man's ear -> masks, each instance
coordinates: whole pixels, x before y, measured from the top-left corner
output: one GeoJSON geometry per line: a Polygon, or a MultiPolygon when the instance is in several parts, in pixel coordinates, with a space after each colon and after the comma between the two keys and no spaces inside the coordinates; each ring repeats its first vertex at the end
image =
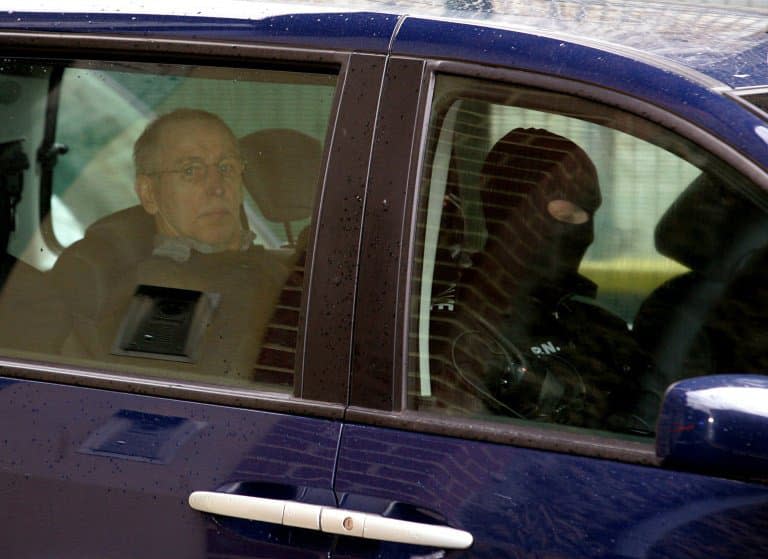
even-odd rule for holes
{"type": "Polygon", "coordinates": [[[135,186],[135,191],[145,211],[151,215],[155,215],[158,210],[158,206],[155,194],[155,185],[153,180],[148,175],[140,175],[136,177],[135,186]]]}

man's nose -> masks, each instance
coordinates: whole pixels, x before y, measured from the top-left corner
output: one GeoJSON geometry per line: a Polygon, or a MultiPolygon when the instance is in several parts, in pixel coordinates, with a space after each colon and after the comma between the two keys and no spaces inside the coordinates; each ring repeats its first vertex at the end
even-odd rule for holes
{"type": "Polygon", "coordinates": [[[226,191],[227,186],[223,176],[219,173],[216,165],[211,165],[205,170],[207,171],[204,179],[204,185],[208,194],[215,196],[222,196],[226,191]]]}

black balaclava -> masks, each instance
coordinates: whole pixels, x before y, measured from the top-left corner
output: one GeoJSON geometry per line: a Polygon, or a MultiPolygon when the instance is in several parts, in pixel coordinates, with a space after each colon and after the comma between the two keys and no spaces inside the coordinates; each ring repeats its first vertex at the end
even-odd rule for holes
{"type": "Polygon", "coordinates": [[[495,277],[489,278],[501,291],[501,301],[510,301],[518,296],[533,295],[541,298],[560,297],[566,293],[594,294],[594,287],[584,289],[590,282],[577,274],[580,262],[594,237],[593,214],[602,203],[596,170],[586,153],[570,140],[541,129],[515,129],[499,140],[489,152],[482,170],[481,192],[488,236],[482,258],[495,261],[495,277]],[[567,223],[554,218],[547,206],[556,199],[570,202],[582,210],[583,223],[567,223]]]}

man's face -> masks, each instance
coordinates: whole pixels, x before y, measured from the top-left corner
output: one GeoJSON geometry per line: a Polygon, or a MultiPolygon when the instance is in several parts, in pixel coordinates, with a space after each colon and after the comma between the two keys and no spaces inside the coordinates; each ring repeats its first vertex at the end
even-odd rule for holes
{"type": "Polygon", "coordinates": [[[155,216],[158,232],[170,237],[184,237],[221,248],[235,250],[239,248],[241,236],[240,210],[243,196],[242,165],[235,140],[229,132],[216,122],[204,120],[171,122],[160,132],[152,172],[137,178],[137,192],[146,211],[155,216]]]}

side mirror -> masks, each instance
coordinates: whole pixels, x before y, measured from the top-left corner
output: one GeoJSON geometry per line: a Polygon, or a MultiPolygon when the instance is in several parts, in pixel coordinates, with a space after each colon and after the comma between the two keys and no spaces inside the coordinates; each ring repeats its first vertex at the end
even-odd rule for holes
{"type": "Polygon", "coordinates": [[[768,376],[750,375],[714,375],[683,380],[672,385],[666,392],[657,424],[656,453],[665,466],[726,476],[753,477],[768,479],[768,376]]]}

